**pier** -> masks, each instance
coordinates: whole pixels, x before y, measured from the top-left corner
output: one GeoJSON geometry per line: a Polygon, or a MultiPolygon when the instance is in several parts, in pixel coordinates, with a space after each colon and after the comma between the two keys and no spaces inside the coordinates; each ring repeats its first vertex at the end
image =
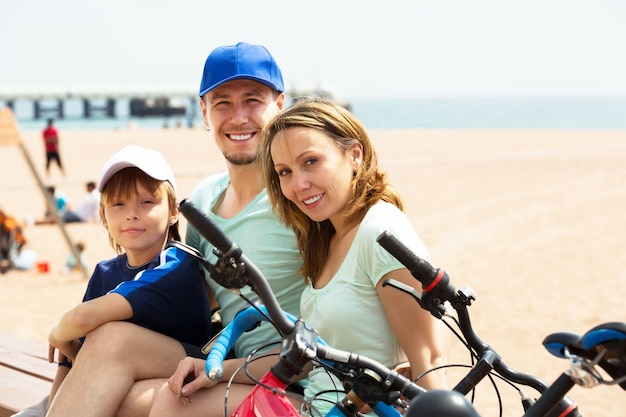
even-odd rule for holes
{"type": "Polygon", "coordinates": [[[0,105],[4,105],[16,112],[16,107],[25,103],[32,104],[31,118],[36,120],[50,117],[60,119],[68,117],[68,103],[79,104],[82,112],[71,116],[89,119],[97,117],[116,118],[120,111],[118,103],[128,100],[128,111],[127,115],[140,117],[147,116],[194,116],[193,112],[197,105],[197,87],[191,86],[157,85],[104,85],[100,86],[49,87],[18,87],[0,86],[0,105]]]}
{"type": "MultiPolygon", "coordinates": [[[[11,108],[18,118],[38,120],[48,118],[63,119],[68,118],[109,118],[114,119],[120,116],[142,117],[159,116],[179,116],[187,118],[195,118],[198,110],[198,86],[180,85],[105,85],[60,87],[40,86],[24,87],[0,86],[0,107],[5,106],[11,108]],[[25,111],[24,106],[29,106],[32,111],[25,111]]],[[[316,84],[307,86],[293,86],[285,90],[288,106],[303,97],[318,97],[328,99],[351,109],[349,101],[341,100],[330,86],[316,84]]]]}

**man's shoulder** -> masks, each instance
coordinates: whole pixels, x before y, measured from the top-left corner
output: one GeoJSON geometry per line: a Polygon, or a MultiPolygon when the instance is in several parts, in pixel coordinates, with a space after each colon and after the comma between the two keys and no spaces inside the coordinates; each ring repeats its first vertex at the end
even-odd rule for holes
{"type": "Polygon", "coordinates": [[[190,199],[194,202],[204,202],[208,199],[212,199],[216,195],[220,194],[227,186],[230,180],[229,176],[227,172],[220,172],[222,173],[213,174],[201,180],[192,191],[190,199]]]}
{"type": "Polygon", "coordinates": [[[227,171],[223,171],[218,173],[212,174],[204,178],[200,181],[195,189],[205,187],[217,186],[221,184],[228,183],[230,179],[227,171]]]}

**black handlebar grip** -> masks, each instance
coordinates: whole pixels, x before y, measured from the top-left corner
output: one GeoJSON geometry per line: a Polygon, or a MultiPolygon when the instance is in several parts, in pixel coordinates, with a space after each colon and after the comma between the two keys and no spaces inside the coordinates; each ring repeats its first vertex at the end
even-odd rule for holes
{"type": "Polygon", "coordinates": [[[418,257],[397,238],[392,234],[384,230],[377,238],[377,242],[407,268],[415,278],[421,282],[423,287],[427,287],[436,279],[438,272],[435,268],[426,261],[418,257]]]}
{"type": "Polygon", "coordinates": [[[223,233],[223,232],[215,223],[191,202],[184,198],[179,205],[179,210],[192,226],[197,230],[199,234],[216,247],[220,251],[223,256],[227,256],[231,252],[238,247],[223,233]]]}

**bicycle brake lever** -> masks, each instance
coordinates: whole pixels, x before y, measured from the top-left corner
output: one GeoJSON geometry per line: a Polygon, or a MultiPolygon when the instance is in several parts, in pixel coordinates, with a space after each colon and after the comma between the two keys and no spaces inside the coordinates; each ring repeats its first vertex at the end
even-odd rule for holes
{"type": "Polygon", "coordinates": [[[420,294],[412,287],[396,280],[390,278],[383,281],[383,287],[390,286],[405,293],[409,295],[417,301],[421,308],[430,312],[435,318],[441,319],[445,315],[446,311],[444,304],[440,304],[434,305],[424,303],[420,294]]]}
{"type": "Polygon", "coordinates": [[[217,258],[216,264],[212,264],[196,249],[177,241],[172,240],[167,243],[166,247],[176,247],[181,250],[196,258],[209,274],[212,279],[220,285],[228,289],[240,289],[248,284],[256,294],[255,288],[246,275],[246,268],[245,263],[241,262],[237,263],[236,259],[231,256],[224,257],[217,248],[213,248],[213,253],[217,258]]]}
{"type": "Polygon", "coordinates": [[[244,262],[237,262],[235,258],[229,256],[224,258],[219,251],[214,247],[213,252],[218,258],[218,259],[210,272],[210,277],[221,286],[228,289],[240,289],[247,285],[256,293],[254,286],[248,278],[246,274],[246,266],[244,262]]]}

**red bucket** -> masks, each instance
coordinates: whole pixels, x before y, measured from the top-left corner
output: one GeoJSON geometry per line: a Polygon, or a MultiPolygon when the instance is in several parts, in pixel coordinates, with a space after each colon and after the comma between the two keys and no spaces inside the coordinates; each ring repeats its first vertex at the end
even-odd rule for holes
{"type": "Polygon", "coordinates": [[[49,264],[47,261],[43,261],[41,262],[37,262],[36,267],[38,272],[42,273],[46,273],[49,272],[49,264]]]}

